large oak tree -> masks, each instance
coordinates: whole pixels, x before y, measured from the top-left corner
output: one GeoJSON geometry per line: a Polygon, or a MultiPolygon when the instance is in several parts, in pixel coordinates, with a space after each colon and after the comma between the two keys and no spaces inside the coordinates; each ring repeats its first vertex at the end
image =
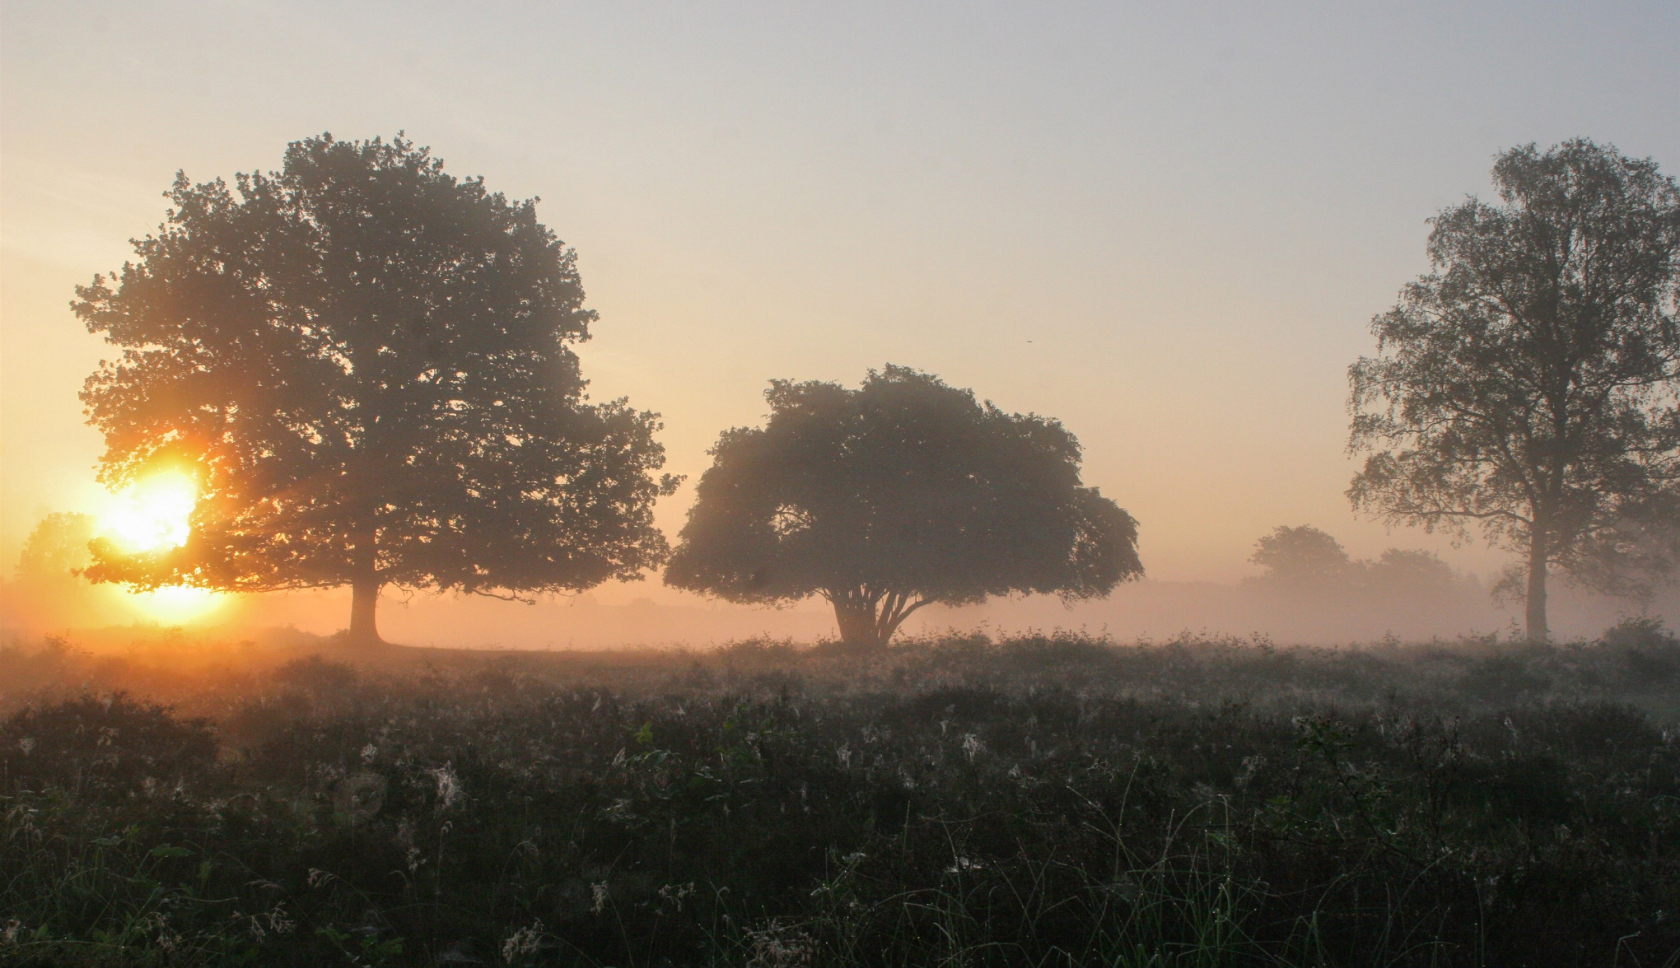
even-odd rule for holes
{"type": "Polygon", "coordinates": [[[92,423],[105,434],[101,479],[119,485],[164,465],[189,471],[202,488],[186,545],[149,556],[98,544],[89,577],[144,586],[179,583],[236,591],[352,586],[351,636],[376,641],[375,606],[382,585],[510,596],[586,588],[611,578],[630,578],[661,562],[668,548],[651,521],[651,505],[675,483],[652,477],[663,462],[655,415],[630,409],[623,400],[591,404],[571,343],[587,339],[591,321],[572,254],[536,217],[535,200],[511,201],[476,179],[456,179],[429,152],[401,138],[348,143],[325,135],[289,145],[281,171],[196,184],[179,175],[168,195],[173,205],[158,233],[135,243],[136,258],[116,276],[79,288],[74,310],[92,330],[124,350],[89,378],[83,396],[92,423]]]}
{"type": "Polygon", "coordinates": [[[668,584],[742,603],[781,603],[819,594],[833,605],[842,640],[858,646],[882,647],[911,613],[931,603],[970,603],[1010,592],[1055,593],[1072,600],[1105,595],[1119,582],[1141,576],[1135,521],[1112,501],[1080,483],[1080,444],[1058,422],[1037,416],[1006,413],[928,375],[891,365],[854,390],[833,383],[774,381],[767,393],[771,413],[765,427],[727,430],[711,452],[715,461],[699,482],[697,500],[664,575],[668,584]]]}
{"type": "Polygon", "coordinates": [[[1680,481],[1680,319],[1680,190],[1652,161],[1627,158],[1612,148],[1577,139],[1543,152],[1531,145],[1502,153],[1492,172],[1500,204],[1470,198],[1433,218],[1428,253],[1434,270],[1405,288],[1397,307],[1374,318],[1379,354],[1350,368],[1353,450],[1370,452],[1348,493],[1355,506],[1388,520],[1466,535],[1471,526],[1522,555],[1528,636],[1548,638],[1547,583],[1551,568],[1610,591],[1637,587],[1636,563],[1647,577],[1672,565],[1661,538],[1674,532],[1676,488],[1680,481]]]}

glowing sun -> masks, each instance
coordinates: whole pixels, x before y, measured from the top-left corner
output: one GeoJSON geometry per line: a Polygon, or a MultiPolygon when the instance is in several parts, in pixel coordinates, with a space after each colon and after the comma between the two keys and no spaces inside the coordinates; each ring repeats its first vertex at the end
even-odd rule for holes
{"type": "MultiPolygon", "coordinates": [[[[190,535],[190,516],[198,498],[198,485],[189,475],[175,471],[163,471],[145,477],[114,496],[105,511],[99,515],[102,535],[109,538],[123,551],[134,554],[167,550],[184,544],[190,535]]],[[[161,621],[180,622],[200,618],[222,605],[228,596],[205,589],[176,585],[143,592],[125,592],[123,596],[149,617],[161,621]]]]}
{"type": "Polygon", "coordinates": [[[160,551],[184,545],[190,533],[189,517],[197,500],[196,482],[183,473],[166,471],[157,473],[136,482],[114,497],[111,507],[101,516],[102,532],[125,551],[131,553],[160,551]]]}

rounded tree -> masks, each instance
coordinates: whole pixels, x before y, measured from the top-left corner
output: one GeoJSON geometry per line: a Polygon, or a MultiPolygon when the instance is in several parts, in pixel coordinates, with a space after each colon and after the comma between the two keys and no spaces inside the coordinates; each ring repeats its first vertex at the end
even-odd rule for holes
{"type": "Polygon", "coordinates": [[[1416,524],[1464,537],[1472,526],[1521,556],[1528,637],[1548,638],[1547,583],[1552,568],[1609,591],[1637,590],[1651,575],[1670,569],[1680,491],[1680,189],[1649,160],[1630,159],[1612,148],[1577,139],[1541,153],[1532,145],[1503,152],[1492,169],[1500,205],[1471,198],[1433,218],[1428,252],[1434,270],[1406,287],[1397,306],[1373,320],[1379,355],[1361,359],[1350,368],[1353,450],[1369,452],[1348,493],[1355,507],[1397,524],[1416,524]]]}
{"type": "Polygon", "coordinates": [[[165,468],[195,477],[200,493],[184,545],[140,556],[97,541],[89,578],[147,587],[179,583],[232,591],[352,586],[351,637],[376,642],[375,605],[383,585],[509,596],[587,588],[610,578],[633,578],[662,561],[668,548],[650,516],[653,500],[676,484],[652,475],[663,463],[656,414],[631,410],[623,400],[591,404],[571,343],[586,339],[595,314],[586,308],[573,253],[536,219],[535,200],[511,201],[476,178],[457,180],[427,150],[402,139],[347,142],[324,135],[289,145],[281,171],[194,184],[178,174],[166,220],[116,276],[79,288],[74,312],[123,352],[90,377],[82,394],[91,421],[106,436],[100,479],[118,485],[165,468]]]}
{"type": "Polygon", "coordinates": [[[1330,583],[1346,580],[1354,571],[1354,563],[1342,545],[1330,534],[1310,525],[1296,527],[1279,526],[1270,534],[1259,538],[1250,561],[1266,569],[1265,577],[1284,581],[1330,583]]]}
{"type": "Polygon", "coordinates": [[[1053,593],[1071,600],[1106,595],[1120,582],[1141,576],[1135,521],[1112,501],[1080,483],[1080,444],[1059,422],[1033,415],[1010,414],[914,369],[889,366],[853,390],[833,383],[773,381],[766,394],[771,412],[764,428],[735,428],[722,434],[665,574],[667,584],[741,603],[782,603],[819,595],[833,605],[842,641],[864,647],[883,647],[909,614],[931,603],[972,603],[1010,592],[1053,593]]]}

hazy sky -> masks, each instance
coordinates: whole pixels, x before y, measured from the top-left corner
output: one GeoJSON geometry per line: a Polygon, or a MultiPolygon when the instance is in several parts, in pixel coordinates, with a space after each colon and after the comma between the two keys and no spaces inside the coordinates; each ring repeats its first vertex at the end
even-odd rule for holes
{"type": "MultiPolygon", "coordinates": [[[[156,227],[175,170],[199,180],[277,165],[286,142],[324,131],[352,139],[405,130],[462,176],[482,174],[496,191],[543,198],[539,216],[574,248],[599,326],[580,352],[595,393],[663,412],[670,470],[697,477],[720,429],[761,420],[765,380],[776,377],[855,380],[886,361],[930,370],[1007,408],[1059,416],[1086,446],[1086,477],[1141,519],[1143,558],[1153,578],[1229,580],[1247,573],[1253,539],[1279,524],[1316,523],[1359,553],[1440,543],[1354,519],[1347,506],[1345,367],[1372,346],[1367,324],[1424,265],[1425,218],[1487,185],[1492,155],[1511,145],[1585,135],[1680,171],[1680,3],[1347,4],[489,3],[6,3],[0,11],[0,567],[9,570],[23,536],[43,512],[93,507],[98,436],[83,425],[76,393],[104,350],[68,313],[73,286],[123,263],[130,239],[156,227]]],[[[660,521],[674,537],[693,494],[690,487],[661,504],[660,521]]],[[[1468,551],[1451,560],[1484,569],[1495,559],[1468,551]]]]}

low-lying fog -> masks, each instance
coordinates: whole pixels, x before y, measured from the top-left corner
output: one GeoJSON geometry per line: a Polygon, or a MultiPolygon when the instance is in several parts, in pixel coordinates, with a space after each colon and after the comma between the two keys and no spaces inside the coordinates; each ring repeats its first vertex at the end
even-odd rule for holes
{"type": "MultiPolygon", "coordinates": [[[[1433,587],[1390,590],[1359,582],[1299,583],[1258,578],[1234,584],[1145,580],[1120,587],[1107,599],[1065,607],[1054,597],[1035,596],[964,607],[932,606],[911,617],[902,633],[915,634],[980,628],[995,634],[1060,628],[1109,635],[1121,641],[1168,638],[1182,632],[1265,637],[1277,643],[1328,644],[1375,640],[1390,635],[1410,641],[1491,633],[1515,633],[1522,606],[1494,604],[1485,581],[1457,576],[1433,587]]],[[[674,644],[703,646],[758,636],[812,641],[834,635],[833,613],[819,600],[784,609],[735,606],[668,591],[655,580],[639,585],[609,586],[585,595],[526,604],[471,597],[385,593],[379,623],[386,639],[408,645],[520,648],[590,648],[674,644]]],[[[92,588],[74,579],[47,582],[25,579],[0,585],[1,634],[10,639],[70,631],[73,639],[89,638],[76,632],[135,625],[215,629],[237,637],[238,629],[286,627],[326,635],[344,627],[349,591],[279,594],[212,601],[140,601],[107,587],[92,588]]],[[[1639,603],[1588,594],[1561,586],[1553,592],[1553,633],[1561,640],[1591,637],[1622,617],[1643,614],[1639,603]]],[[[1652,600],[1643,611],[1680,628],[1680,595],[1671,590],[1652,600]]]]}

